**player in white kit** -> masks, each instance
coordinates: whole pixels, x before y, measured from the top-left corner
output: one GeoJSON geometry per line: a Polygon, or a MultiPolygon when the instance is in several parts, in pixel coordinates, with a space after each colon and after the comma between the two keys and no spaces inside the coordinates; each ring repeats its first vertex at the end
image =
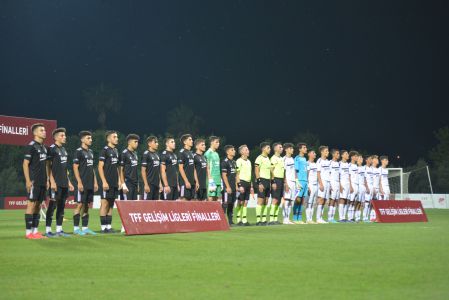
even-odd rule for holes
{"type": "Polygon", "coordinates": [[[373,187],[373,174],[371,164],[372,160],[372,156],[367,156],[365,160],[365,170],[366,186],[365,199],[363,211],[363,221],[368,223],[370,220],[369,216],[370,212],[370,203],[372,199],[373,187]]]}
{"type": "Polygon", "coordinates": [[[348,162],[349,154],[347,150],[341,150],[340,173],[340,197],[338,209],[339,213],[339,222],[347,222],[346,215],[347,205],[350,193],[351,186],[350,182],[349,169],[349,164],[348,162]]]}
{"type": "Polygon", "coordinates": [[[330,193],[330,161],[327,159],[329,155],[329,150],[328,146],[319,146],[320,157],[316,163],[317,167],[318,189],[318,202],[316,215],[316,219],[317,223],[322,224],[328,223],[322,219],[323,209],[327,199],[329,199],[330,193]]]}
{"type": "Polygon", "coordinates": [[[284,143],[283,147],[285,151],[284,162],[285,175],[284,180],[284,195],[283,218],[283,224],[289,225],[294,224],[290,219],[290,215],[292,207],[292,203],[296,197],[297,191],[296,187],[297,183],[297,173],[295,169],[295,164],[294,159],[292,156],[294,152],[294,145],[290,143],[284,143]]]}
{"type": "Polygon", "coordinates": [[[349,155],[350,163],[349,169],[350,179],[350,191],[348,207],[348,216],[347,218],[349,222],[355,222],[355,202],[358,196],[358,168],[357,164],[358,158],[358,152],[354,151],[350,151],[349,155]]]}
{"type": "MultiPolygon", "coordinates": [[[[379,199],[379,195],[380,175],[380,167],[378,167],[379,161],[378,156],[373,154],[372,158],[372,162],[373,182],[373,192],[372,201],[380,200],[379,199]]],[[[370,216],[370,221],[375,221],[376,217],[374,209],[371,209],[370,216]]],[[[371,202],[371,206],[372,208],[372,204],[371,202]]]]}
{"type": "Polygon", "coordinates": [[[330,196],[328,214],[328,223],[336,223],[335,218],[334,219],[337,204],[339,200],[340,190],[340,161],[339,163],[340,155],[340,151],[337,149],[331,149],[332,160],[330,162],[330,196]]]}
{"type": "Polygon", "coordinates": [[[358,176],[357,180],[358,188],[358,195],[356,199],[355,206],[355,220],[356,222],[360,222],[361,218],[361,213],[363,209],[363,204],[365,200],[366,187],[367,185],[365,175],[366,169],[365,171],[365,166],[363,166],[363,156],[359,154],[357,162],[358,168],[358,176]]]}
{"type": "Polygon", "coordinates": [[[308,193],[306,213],[306,224],[317,224],[313,220],[313,208],[315,201],[317,197],[318,189],[317,166],[315,162],[316,154],[314,150],[310,150],[308,153],[308,163],[307,167],[308,173],[308,193]]]}
{"type": "Polygon", "coordinates": [[[389,161],[387,156],[381,156],[380,159],[381,164],[380,171],[380,185],[379,189],[380,195],[380,200],[389,200],[390,196],[390,191],[388,178],[389,172],[387,168],[389,161]]]}

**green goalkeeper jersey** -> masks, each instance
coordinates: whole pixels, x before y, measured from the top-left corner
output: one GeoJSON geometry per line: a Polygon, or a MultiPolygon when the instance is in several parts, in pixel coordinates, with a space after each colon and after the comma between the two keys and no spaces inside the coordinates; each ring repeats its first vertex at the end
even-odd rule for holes
{"type": "Polygon", "coordinates": [[[210,171],[211,176],[214,181],[216,185],[221,185],[221,180],[220,161],[219,156],[217,152],[210,149],[208,149],[205,154],[205,159],[206,157],[208,167],[210,171]]]}

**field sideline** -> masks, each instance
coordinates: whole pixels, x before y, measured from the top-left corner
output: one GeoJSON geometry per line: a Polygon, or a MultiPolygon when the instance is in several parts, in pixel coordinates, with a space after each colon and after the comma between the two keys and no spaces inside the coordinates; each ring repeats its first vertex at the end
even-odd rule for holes
{"type": "MultiPolygon", "coordinates": [[[[82,299],[86,298],[105,299],[177,298],[188,299],[371,299],[449,299],[449,210],[427,210],[429,223],[385,224],[347,224],[303,225],[233,228],[228,232],[217,232],[126,237],[118,234],[83,237],[58,238],[46,240],[25,240],[23,211],[0,210],[0,299],[82,299]]],[[[94,209],[91,213],[91,229],[99,229],[98,211],[94,209]]],[[[115,215],[113,225],[114,229],[120,229],[119,217],[115,215]]],[[[72,225],[68,220],[63,228],[68,232],[72,232],[72,225]]],[[[254,224],[254,210],[249,210],[249,221],[254,224]]],[[[66,215],[72,217],[69,210],[66,215]]],[[[41,221],[41,232],[44,227],[41,221]]]]}

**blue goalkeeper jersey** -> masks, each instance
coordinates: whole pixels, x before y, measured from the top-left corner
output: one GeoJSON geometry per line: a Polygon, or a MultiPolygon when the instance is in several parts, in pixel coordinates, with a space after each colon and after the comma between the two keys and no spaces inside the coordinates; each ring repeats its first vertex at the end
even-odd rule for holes
{"type": "Polygon", "coordinates": [[[301,181],[307,181],[307,162],[305,157],[300,157],[302,156],[297,155],[294,160],[295,165],[295,169],[297,173],[298,180],[301,181]]]}

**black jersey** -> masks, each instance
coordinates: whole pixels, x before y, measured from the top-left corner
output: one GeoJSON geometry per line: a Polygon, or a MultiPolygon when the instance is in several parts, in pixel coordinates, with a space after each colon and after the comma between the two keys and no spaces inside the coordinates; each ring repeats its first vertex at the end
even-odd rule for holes
{"type": "Polygon", "coordinates": [[[237,169],[235,160],[231,160],[227,158],[225,158],[221,163],[221,172],[227,174],[227,178],[230,186],[233,192],[237,191],[236,190],[236,169],[237,169]]]}
{"type": "Polygon", "coordinates": [[[108,146],[105,146],[102,150],[100,154],[99,160],[104,162],[104,166],[103,169],[105,178],[109,187],[117,187],[118,189],[118,170],[119,162],[118,151],[116,148],[112,148],[108,146]]]}
{"type": "Polygon", "coordinates": [[[138,157],[136,153],[127,149],[124,149],[120,156],[120,164],[124,169],[124,173],[125,181],[126,183],[130,183],[136,185],[138,184],[138,157]]]}
{"type": "Polygon", "coordinates": [[[159,186],[160,182],[160,158],[157,152],[152,152],[148,150],[146,151],[145,151],[142,157],[142,163],[141,161],[142,166],[146,167],[146,175],[148,184],[154,185],[155,186],[159,186]]]}
{"type": "MultiPolygon", "coordinates": [[[[193,186],[195,181],[194,172],[195,168],[194,163],[194,159],[193,155],[191,151],[186,149],[181,149],[178,154],[178,164],[180,165],[182,164],[185,173],[188,181],[193,186]]],[[[181,185],[185,185],[184,181],[180,173],[179,176],[179,184],[181,185]]]]}
{"type": "Polygon", "coordinates": [[[195,168],[196,170],[200,188],[206,188],[207,186],[206,179],[207,181],[207,162],[204,156],[205,155],[195,153],[194,156],[194,160],[195,168]]]}
{"type": "Polygon", "coordinates": [[[68,188],[68,182],[67,165],[68,155],[66,150],[62,145],[60,148],[57,144],[52,144],[49,149],[48,154],[48,158],[51,162],[51,171],[57,186],[59,187],[68,188]]]}
{"type": "Polygon", "coordinates": [[[47,160],[47,150],[46,146],[35,141],[31,141],[28,145],[25,152],[24,159],[29,161],[29,175],[30,179],[33,183],[34,186],[46,186],[48,180],[46,168],[47,160]]]}
{"type": "Polygon", "coordinates": [[[81,182],[85,190],[94,190],[94,172],[93,167],[94,157],[92,149],[84,149],[81,147],[76,150],[74,155],[73,164],[77,164],[80,177],[82,182],[81,182]]]}
{"type": "Polygon", "coordinates": [[[161,164],[166,166],[166,173],[168,184],[168,185],[172,187],[176,187],[178,184],[177,178],[178,174],[177,157],[174,153],[170,151],[164,150],[161,155],[161,164]]]}

